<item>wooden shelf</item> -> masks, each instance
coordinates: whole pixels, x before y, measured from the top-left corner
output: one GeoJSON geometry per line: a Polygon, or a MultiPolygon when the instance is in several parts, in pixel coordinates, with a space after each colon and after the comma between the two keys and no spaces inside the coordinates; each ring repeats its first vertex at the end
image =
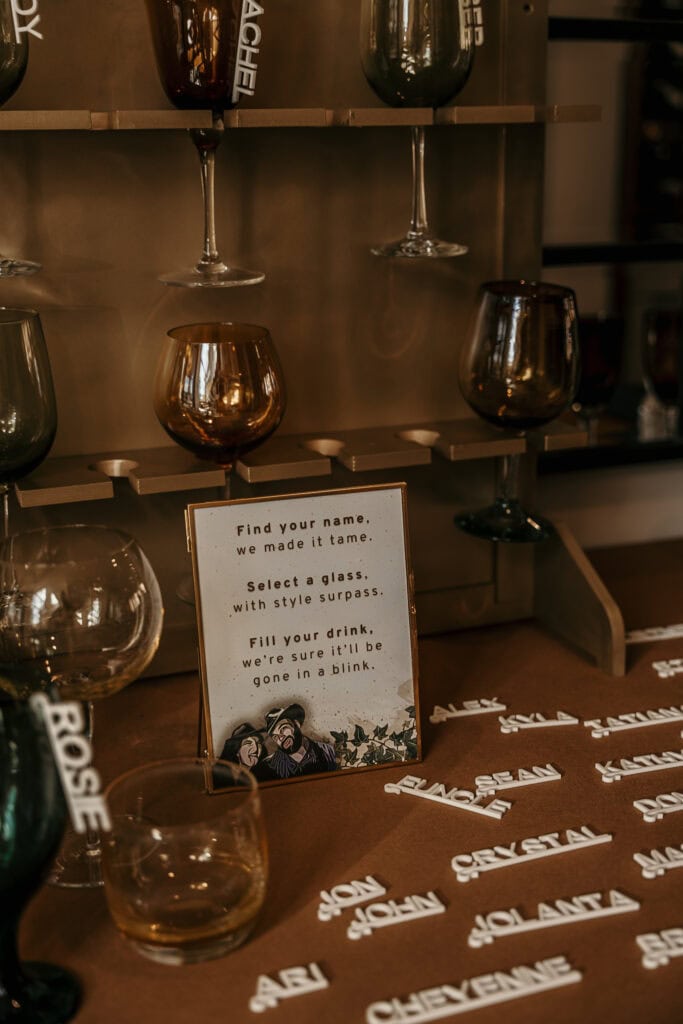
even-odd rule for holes
{"type": "MultiPolygon", "coordinates": [[[[453,126],[475,125],[541,124],[591,122],[600,120],[600,107],[595,105],[500,105],[496,106],[464,106],[442,107],[435,111],[429,108],[399,108],[381,107],[359,108],[299,108],[237,109],[225,112],[226,128],[280,128],[389,127],[423,125],[453,126]]],[[[76,110],[0,110],[0,131],[86,131],[185,130],[211,127],[211,112],[202,110],[122,110],[100,111],[76,110]]]]}

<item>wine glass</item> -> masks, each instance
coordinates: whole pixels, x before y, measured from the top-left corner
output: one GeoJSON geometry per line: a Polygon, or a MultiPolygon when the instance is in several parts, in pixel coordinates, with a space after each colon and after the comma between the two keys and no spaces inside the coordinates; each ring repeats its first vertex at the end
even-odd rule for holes
{"type": "Polygon", "coordinates": [[[683,357],[683,310],[676,308],[650,308],[645,311],[643,317],[643,331],[642,354],[644,380],[646,391],[660,402],[664,409],[664,439],[668,440],[675,439],[678,434],[679,403],[680,399],[681,361],[683,357]]]}
{"type": "MultiPolygon", "coordinates": [[[[43,528],[16,534],[0,542],[0,688],[20,699],[37,690],[49,688],[62,699],[87,701],[91,726],[93,701],[113,694],[137,678],[151,661],[160,640],[163,610],[159,586],[149,562],[135,540],[123,532],[103,526],[74,525],[43,528]]],[[[59,885],[75,887],[101,885],[99,838],[95,832],[80,836],[69,833],[50,880],[59,885]]]]}
{"type": "MultiPolygon", "coordinates": [[[[28,33],[25,32],[18,36],[15,29],[12,0],[0,0],[0,106],[9,100],[19,87],[23,79],[28,64],[28,33]]],[[[0,278],[32,274],[41,269],[41,264],[28,260],[0,255],[0,278]]]]}
{"type": "Polygon", "coordinates": [[[74,1017],[80,1000],[80,990],[75,978],[62,968],[46,963],[20,963],[17,948],[17,932],[21,915],[26,905],[44,880],[49,865],[59,845],[66,819],[66,809],[58,773],[42,717],[27,701],[14,700],[0,690],[0,906],[0,1020],[20,1024],[60,1024],[74,1017]]]}
{"type": "MultiPolygon", "coordinates": [[[[493,281],[481,285],[472,328],[461,353],[459,380],[461,390],[470,407],[490,424],[519,434],[543,426],[561,414],[573,399],[579,368],[576,301],[572,290],[555,284],[523,281],[493,281]]],[[[455,516],[455,523],[466,532],[491,540],[514,542],[541,541],[550,535],[552,528],[548,522],[524,510],[517,496],[519,455],[509,455],[501,458],[496,499],[491,507],[455,516]]]]}
{"type": "MultiPolygon", "coordinates": [[[[195,266],[164,275],[159,279],[165,284],[186,287],[227,287],[256,284],[264,280],[264,272],[242,269],[225,263],[217,249],[215,222],[214,186],[215,152],[224,135],[223,111],[234,107],[239,99],[242,67],[238,58],[244,48],[240,17],[243,2],[236,0],[145,0],[160,80],[169,99],[179,109],[210,109],[214,115],[211,129],[194,129],[190,133],[199,155],[204,206],[204,245],[202,255],[195,266]]],[[[253,55],[258,49],[261,31],[257,23],[251,19],[247,49],[252,51],[248,59],[254,75],[253,55]]]]}
{"type": "MultiPolygon", "coordinates": [[[[383,102],[396,107],[437,107],[452,99],[465,85],[471,70],[475,46],[473,32],[467,26],[463,0],[361,0],[361,64],[368,83],[383,102]]],[[[373,255],[444,258],[462,255],[468,251],[465,245],[442,241],[431,234],[427,218],[424,173],[424,126],[412,127],[412,162],[413,174],[411,222],[407,234],[397,241],[372,248],[373,255]]]]}
{"type": "Polygon", "coordinates": [[[3,536],[7,536],[9,520],[9,486],[35,469],[47,455],[52,445],[57,430],[57,411],[48,353],[39,316],[36,311],[0,307],[0,492],[3,502],[3,536]]]}
{"type": "Polygon", "coordinates": [[[606,410],[614,394],[621,367],[624,332],[623,319],[599,314],[594,316],[580,316],[578,333],[581,370],[572,409],[580,423],[586,429],[589,446],[598,443],[598,423],[600,415],[606,410]]]}

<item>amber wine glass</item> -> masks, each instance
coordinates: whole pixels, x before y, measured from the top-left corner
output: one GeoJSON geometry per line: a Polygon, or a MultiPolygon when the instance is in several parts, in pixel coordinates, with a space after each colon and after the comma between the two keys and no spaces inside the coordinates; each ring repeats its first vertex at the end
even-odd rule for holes
{"type": "MultiPolygon", "coordinates": [[[[518,435],[543,426],[559,416],[571,403],[577,385],[579,362],[576,301],[572,290],[555,284],[523,281],[493,281],[481,285],[472,327],[461,354],[459,381],[463,395],[473,410],[490,424],[518,435]]],[[[455,521],[460,528],[479,537],[495,541],[530,542],[545,540],[552,532],[551,523],[525,510],[518,497],[519,454],[502,457],[499,464],[497,494],[491,507],[455,516],[455,521]]]]}
{"type": "MultiPolygon", "coordinates": [[[[383,102],[394,107],[437,107],[449,101],[464,87],[471,71],[475,46],[474,32],[467,25],[465,0],[361,0],[361,64],[368,83],[383,102]]],[[[412,163],[413,173],[411,222],[407,234],[397,241],[373,247],[372,254],[384,256],[445,258],[462,255],[468,251],[464,244],[441,241],[430,232],[427,216],[424,171],[424,126],[414,126],[412,130],[412,163]]]]}

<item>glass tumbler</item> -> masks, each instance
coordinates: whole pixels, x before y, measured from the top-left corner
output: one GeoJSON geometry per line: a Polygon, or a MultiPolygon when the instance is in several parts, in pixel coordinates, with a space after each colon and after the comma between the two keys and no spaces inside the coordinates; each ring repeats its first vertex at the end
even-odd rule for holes
{"type": "Polygon", "coordinates": [[[251,932],[264,901],[267,875],[267,850],[257,783],[250,771],[230,763],[211,759],[185,758],[152,763],[126,773],[112,783],[106,794],[114,828],[103,842],[103,871],[106,899],[116,927],[139,953],[162,964],[179,965],[214,959],[240,946],[251,932]]]}

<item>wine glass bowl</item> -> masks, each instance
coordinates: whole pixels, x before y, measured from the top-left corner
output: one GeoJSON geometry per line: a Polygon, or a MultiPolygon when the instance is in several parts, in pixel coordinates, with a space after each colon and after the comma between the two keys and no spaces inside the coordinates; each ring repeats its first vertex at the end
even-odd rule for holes
{"type": "Polygon", "coordinates": [[[168,332],[160,357],[155,380],[154,409],[161,424],[172,439],[201,459],[210,460],[229,472],[238,456],[252,449],[268,438],[279,425],[285,410],[286,398],[284,379],[275,347],[268,331],[260,326],[237,323],[197,323],[174,328],[168,332]]]}
{"type": "Polygon", "coordinates": [[[683,311],[679,308],[648,308],[643,315],[642,361],[644,382],[647,392],[655,397],[664,408],[665,439],[674,439],[678,434],[678,408],[681,396],[681,361],[683,357],[683,311]]]}
{"type": "MultiPolygon", "coordinates": [[[[523,281],[493,281],[481,285],[471,330],[461,353],[459,372],[460,390],[471,408],[487,422],[498,428],[518,434],[544,426],[560,415],[569,405],[575,392],[579,365],[576,304],[573,291],[558,285],[523,281]]],[[[518,455],[504,457],[497,497],[489,508],[456,516],[456,524],[468,532],[492,540],[513,541],[532,541],[545,539],[551,531],[550,525],[526,511],[516,497],[518,455]]]]}

